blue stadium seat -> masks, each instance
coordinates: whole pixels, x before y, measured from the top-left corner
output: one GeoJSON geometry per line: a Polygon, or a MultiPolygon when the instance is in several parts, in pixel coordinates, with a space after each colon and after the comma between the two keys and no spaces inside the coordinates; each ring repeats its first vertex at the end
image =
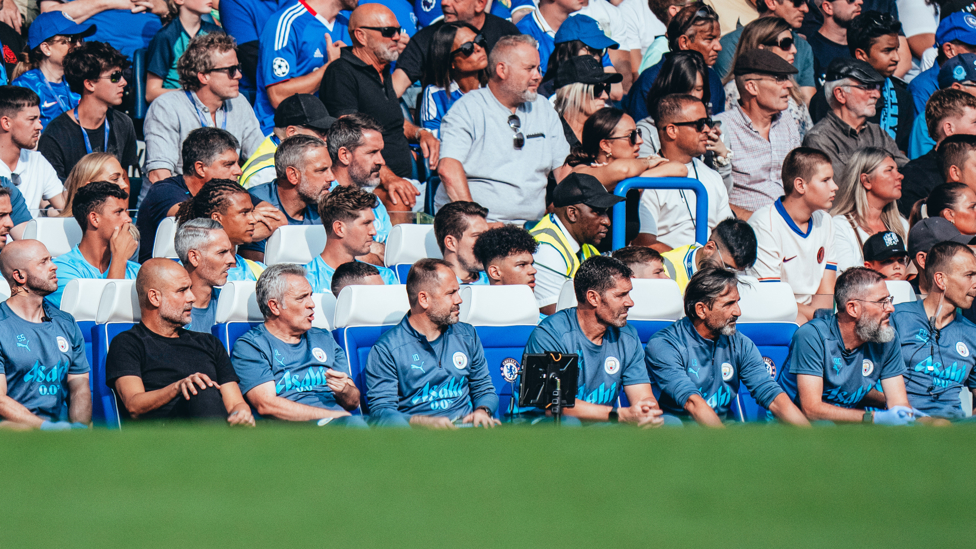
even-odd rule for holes
{"type": "Polygon", "coordinates": [[[72,248],[80,243],[82,236],[82,231],[77,221],[72,217],[61,218],[53,217],[39,217],[28,222],[24,231],[23,239],[31,239],[38,240],[45,245],[53,258],[69,252],[72,248]]]}
{"type": "Polygon", "coordinates": [[[280,227],[266,239],[265,264],[270,265],[281,263],[290,263],[304,265],[312,261],[314,257],[321,254],[325,247],[326,241],[326,234],[324,226],[318,225],[287,225],[280,227]]]}
{"type": "Polygon", "coordinates": [[[362,393],[361,410],[364,415],[369,413],[365,379],[365,367],[369,352],[378,339],[388,330],[400,322],[409,310],[405,285],[387,285],[385,286],[346,286],[337,298],[335,312],[334,337],[347,356],[354,383],[362,393]]]}
{"type": "MultiPolygon", "coordinates": [[[[684,316],[682,295],[676,283],[669,279],[632,279],[633,289],[630,294],[635,304],[629,311],[628,324],[636,328],[643,345],[658,331],[666,327],[684,316]]],[[[556,311],[576,306],[577,302],[574,291],[573,281],[569,280],[564,283],[557,301],[556,311]]]]}
{"type": "Polygon", "coordinates": [[[424,213],[433,216],[435,215],[435,196],[441,182],[439,176],[435,175],[431,175],[427,180],[426,190],[424,198],[424,213]]]}
{"type": "Polygon", "coordinates": [[[113,280],[103,290],[96,315],[96,323],[92,331],[92,350],[94,359],[92,369],[93,423],[111,428],[120,428],[121,424],[117,401],[114,391],[107,386],[105,368],[108,349],[113,337],[129,329],[140,320],[140,310],[133,280],[113,280]]]}
{"type": "Polygon", "coordinates": [[[462,300],[460,311],[460,321],[474,326],[481,341],[492,382],[499,397],[499,406],[495,416],[501,419],[509,412],[513,397],[514,383],[506,381],[503,376],[502,369],[506,363],[514,362],[520,364],[529,337],[539,322],[539,311],[531,288],[523,285],[493,286],[478,285],[474,286],[462,286],[460,292],[462,300]]]}
{"type": "Polygon", "coordinates": [[[386,242],[384,262],[387,267],[394,270],[401,284],[405,284],[410,267],[417,261],[424,258],[443,258],[441,252],[437,244],[432,224],[398,224],[393,227],[386,242]]]}
{"type": "MultiPolygon", "coordinates": [[[[132,89],[134,96],[134,102],[132,118],[138,120],[144,120],[148,109],[148,104],[146,100],[147,68],[147,63],[146,59],[147,49],[143,48],[136,50],[133,54],[133,61],[132,70],[134,81],[132,84],[132,89]]],[[[120,32],[125,32],[125,29],[119,29],[120,32]]]]}
{"type": "Polygon", "coordinates": [[[175,248],[175,238],[177,229],[175,217],[164,217],[158,225],[155,236],[152,253],[152,258],[162,258],[177,259],[178,257],[175,248]]]}
{"type": "Polygon", "coordinates": [[[221,288],[218,300],[214,326],[212,332],[221,342],[229,355],[236,340],[254,327],[263,322],[263,317],[258,306],[255,289],[257,283],[253,281],[231,281],[221,288]]]}
{"type": "MultiPolygon", "coordinates": [[[[61,303],[61,310],[70,314],[74,317],[84,337],[86,349],[86,357],[90,366],[94,369],[93,340],[97,315],[101,297],[106,287],[117,280],[103,279],[73,279],[65,286],[61,303]]],[[[90,380],[94,388],[94,378],[90,375],[90,380]]]]}

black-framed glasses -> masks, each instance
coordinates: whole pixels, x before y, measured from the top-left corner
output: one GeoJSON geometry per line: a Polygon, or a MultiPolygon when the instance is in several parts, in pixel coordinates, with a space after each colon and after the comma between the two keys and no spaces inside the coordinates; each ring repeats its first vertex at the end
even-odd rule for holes
{"type": "Polygon", "coordinates": [[[627,134],[622,136],[610,137],[606,139],[610,140],[629,139],[630,144],[633,146],[637,145],[638,138],[642,137],[642,130],[638,128],[633,130],[627,134]]]}
{"type": "Polygon", "coordinates": [[[792,0],[792,4],[793,4],[795,8],[799,8],[803,5],[806,4],[806,0],[792,0]]]}
{"type": "Polygon", "coordinates": [[[677,122],[672,122],[671,125],[678,126],[686,126],[690,127],[693,126],[698,133],[702,132],[706,126],[710,128],[714,127],[715,123],[713,119],[706,117],[691,121],[677,122]]]}
{"type": "Polygon", "coordinates": [[[605,93],[609,94],[611,88],[611,84],[607,82],[599,83],[593,85],[593,98],[599,98],[605,93]]]}
{"type": "Polygon", "coordinates": [[[771,47],[777,47],[784,51],[789,51],[794,45],[794,40],[792,36],[786,37],[778,41],[771,41],[763,43],[764,46],[771,47]]]}
{"type": "Polygon", "coordinates": [[[241,63],[236,65],[223,67],[213,68],[206,72],[210,73],[223,72],[227,74],[228,78],[233,79],[239,72],[243,77],[242,67],[241,63]]]}
{"type": "Polygon", "coordinates": [[[398,26],[387,26],[383,27],[367,26],[360,27],[360,28],[372,30],[379,32],[384,38],[392,38],[397,35],[402,31],[402,27],[398,26]]]}
{"type": "Polygon", "coordinates": [[[475,51],[475,47],[476,45],[483,50],[487,50],[487,41],[480,33],[475,36],[473,40],[461,44],[459,48],[451,52],[451,56],[461,55],[466,58],[471,56],[475,51]]]}
{"type": "Polygon", "coordinates": [[[869,84],[871,85],[863,84],[851,84],[850,87],[856,88],[865,91],[881,91],[881,84],[869,84]]]}
{"type": "Polygon", "coordinates": [[[111,83],[115,84],[120,82],[123,77],[123,73],[122,70],[114,70],[110,75],[106,76],[100,76],[99,79],[108,79],[111,83]]]}
{"type": "Polygon", "coordinates": [[[883,308],[888,307],[893,307],[894,296],[890,295],[886,297],[879,300],[874,301],[861,299],[852,298],[851,301],[858,301],[875,304],[883,308]]]}
{"type": "Polygon", "coordinates": [[[517,115],[513,114],[507,120],[509,126],[515,133],[513,139],[513,145],[516,150],[521,150],[523,147],[526,139],[520,130],[521,124],[520,118],[517,115]]]}

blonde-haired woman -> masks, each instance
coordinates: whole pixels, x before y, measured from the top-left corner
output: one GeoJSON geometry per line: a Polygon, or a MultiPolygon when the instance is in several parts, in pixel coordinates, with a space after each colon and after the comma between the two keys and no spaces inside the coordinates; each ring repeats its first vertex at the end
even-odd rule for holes
{"type": "Polygon", "coordinates": [[[76,164],[69,174],[64,183],[66,200],[65,208],[58,217],[72,217],[72,206],[73,200],[78,190],[94,181],[107,181],[117,184],[126,192],[130,192],[129,180],[125,171],[114,155],[102,152],[87,154],[76,164]]]}
{"type": "Polygon", "coordinates": [[[903,178],[893,157],[887,151],[869,147],[858,151],[852,156],[842,177],[837,183],[839,187],[832,212],[834,232],[833,244],[836,250],[837,270],[841,272],[851,267],[864,265],[863,244],[873,234],[888,231],[894,232],[906,243],[908,235],[908,222],[899,213],[896,201],[900,199],[903,178]]]}
{"type": "Polygon", "coordinates": [[[565,136],[571,149],[581,145],[584,125],[591,115],[607,106],[611,85],[622,81],[622,75],[614,73],[605,73],[600,62],[588,55],[574,57],[565,62],[565,66],[558,67],[555,79],[556,91],[553,104],[562,121],[565,136]]]}

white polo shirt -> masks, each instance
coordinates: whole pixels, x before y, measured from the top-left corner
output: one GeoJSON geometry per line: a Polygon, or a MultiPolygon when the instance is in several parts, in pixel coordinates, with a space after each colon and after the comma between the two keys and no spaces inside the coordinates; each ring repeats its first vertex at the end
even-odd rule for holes
{"type": "Polygon", "coordinates": [[[21,149],[20,156],[16,167],[12,172],[4,162],[0,162],[0,176],[10,178],[21,193],[32,216],[36,218],[42,199],[47,200],[62,192],[64,188],[54,168],[40,152],[33,150],[21,149]]]}
{"type": "Polygon", "coordinates": [[[790,284],[798,303],[809,304],[819,288],[825,270],[837,270],[836,250],[833,245],[834,231],[831,216],[822,210],[814,212],[805,232],[800,230],[789,216],[782,204],[781,199],[777,199],[773,204],[760,208],[753,213],[748,222],[755,232],[758,244],[757,259],[755,266],[756,275],[760,282],[784,281],[790,284]]]}
{"type": "MultiPolygon", "coordinates": [[[[697,201],[695,192],[684,190],[645,190],[642,195],[639,208],[640,233],[655,234],[658,241],[675,248],[695,243],[695,216],[697,201]]],[[[688,172],[688,177],[698,179],[706,189],[708,200],[708,227],[709,233],[722,221],[733,216],[729,203],[728,192],[721,176],[698,159],[694,159],[686,165],[688,172]]]]}
{"type": "Polygon", "coordinates": [[[640,49],[639,38],[631,27],[625,20],[627,13],[605,0],[590,0],[588,4],[573,15],[582,14],[595,20],[606,35],[619,44],[621,50],[627,50],[640,49]]]}

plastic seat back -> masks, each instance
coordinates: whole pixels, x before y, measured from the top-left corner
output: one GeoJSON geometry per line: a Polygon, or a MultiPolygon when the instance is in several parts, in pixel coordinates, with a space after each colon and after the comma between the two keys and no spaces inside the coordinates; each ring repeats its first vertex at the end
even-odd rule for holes
{"type": "Polygon", "coordinates": [[[401,284],[405,284],[410,267],[417,261],[424,258],[443,258],[442,254],[438,246],[432,224],[398,224],[393,227],[386,242],[384,262],[387,267],[393,269],[401,284]]]}
{"type": "Polygon", "coordinates": [[[60,309],[72,315],[84,337],[86,349],[86,356],[90,366],[94,368],[94,357],[92,348],[93,342],[93,329],[96,324],[97,314],[103,292],[108,285],[119,281],[108,279],[73,279],[68,282],[63,291],[60,309]]]}
{"type": "Polygon", "coordinates": [[[230,281],[220,290],[215,317],[215,325],[212,331],[221,342],[229,355],[236,340],[264,320],[256,299],[256,281],[230,281]]]}
{"type": "Polygon", "coordinates": [[[889,292],[894,298],[894,304],[915,302],[917,298],[916,294],[910,282],[906,281],[886,281],[886,285],[889,292]]]}
{"type": "Polygon", "coordinates": [[[102,292],[95,318],[95,325],[92,329],[92,352],[93,356],[92,371],[93,421],[97,424],[102,424],[110,428],[121,428],[119,409],[120,404],[113,390],[107,386],[105,369],[108,349],[113,338],[120,333],[129,329],[140,320],[141,316],[136,293],[134,280],[112,280],[102,292]]]}
{"type": "Polygon", "coordinates": [[[52,257],[57,257],[68,252],[81,242],[82,234],[81,227],[73,217],[58,218],[52,217],[39,217],[28,222],[24,231],[23,239],[34,239],[44,243],[52,257]]]}
{"type": "Polygon", "coordinates": [[[326,241],[325,227],[320,225],[286,225],[278,228],[267,240],[265,254],[265,265],[272,265],[280,263],[290,263],[304,265],[312,261],[314,257],[321,254],[325,247],[326,241]]]}
{"type": "Polygon", "coordinates": [[[152,258],[162,258],[177,259],[178,257],[175,248],[175,238],[177,230],[176,221],[174,217],[165,217],[160,223],[157,228],[153,246],[152,258]]]}
{"type": "MultiPolygon", "coordinates": [[[[647,341],[657,332],[683,317],[683,300],[677,283],[669,279],[631,279],[633,286],[630,296],[635,302],[628,315],[628,324],[637,329],[642,343],[646,345],[647,341]]],[[[557,301],[556,311],[577,306],[573,283],[570,279],[564,283],[557,301]]]]}

